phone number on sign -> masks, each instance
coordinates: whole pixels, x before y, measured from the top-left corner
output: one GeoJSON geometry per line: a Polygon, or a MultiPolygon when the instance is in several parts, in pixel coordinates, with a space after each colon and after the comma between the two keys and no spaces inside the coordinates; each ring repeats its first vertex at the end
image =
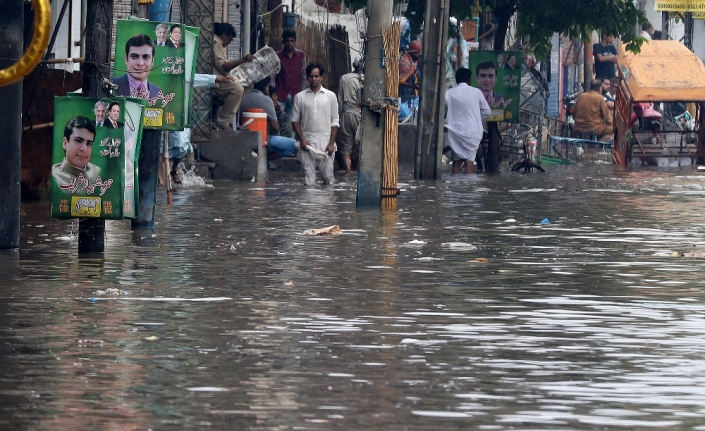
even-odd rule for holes
{"type": "Polygon", "coordinates": [[[701,11],[705,10],[705,1],[697,0],[698,1],[665,2],[661,2],[657,1],[655,4],[655,11],[667,11],[684,12],[701,11]]]}

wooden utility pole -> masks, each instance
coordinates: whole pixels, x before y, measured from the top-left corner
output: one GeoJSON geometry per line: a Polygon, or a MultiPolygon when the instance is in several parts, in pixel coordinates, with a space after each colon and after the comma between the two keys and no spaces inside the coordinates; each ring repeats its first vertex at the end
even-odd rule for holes
{"type": "Polygon", "coordinates": [[[590,87],[591,83],[593,79],[593,68],[594,64],[593,53],[593,42],[592,31],[588,36],[588,42],[584,44],[584,50],[583,87],[583,91],[588,91],[590,87]]]}
{"type": "Polygon", "coordinates": [[[282,0],[269,0],[269,6],[268,10],[272,11],[270,15],[270,24],[268,45],[278,51],[282,45],[283,21],[283,11],[282,0]]]}
{"type": "Polygon", "coordinates": [[[422,59],[422,81],[419,110],[415,157],[415,179],[440,179],[442,158],[445,93],[445,48],[448,38],[449,6],[449,0],[439,0],[427,2],[426,12],[424,24],[424,37],[422,59]]]}
{"type": "MultiPolygon", "coordinates": [[[[109,72],[113,7],[112,0],[87,0],[86,22],[91,24],[86,26],[85,51],[86,61],[82,64],[83,78],[83,95],[87,97],[104,97],[108,96],[107,90],[103,87],[102,77],[110,77],[109,72]]],[[[105,219],[87,218],[79,219],[78,242],[78,253],[95,253],[104,251],[105,219]]]]}
{"type": "Polygon", "coordinates": [[[362,138],[360,146],[357,199],[357,206],[381,206],[381,183],[383,160],[384,122],[383,109],[373,109],[375,105],[380,106],[385,102],[385,84],[386,70],[381,66],[383,47],[381,28],[391,26],[393,11],[393,0],[368,0],[368,35],[364,66],[365,82],[361,123],[362,131],[362,138]]]}
{"type": "MultiPolygon", "coordinates": [[[[20,190],[21,172],[21,146],[22,124],[21,118],[22,98],[22,80],[14,83],[0,87],[0,99],[3,105],[3,115],[0,115],[0,127],[3,137],[0,141],[0,186],[0,243],[0,249],[13,249],[19,247],[20,233],[20,206],[21,194],[20,190]]],[[[7,68],[14,64],[23,54],[23,44],[24,6],[22,0],[0,0],[0,64],[0,68],[7,68]]]]}
{"type": "MultiPolygon", "coordinates": [[[[160,139],[162,131],[154,129],[144,129],[143,131],[138,162],[139,182],[139,201],[137,219],[131,221],[131,228],[152,228],[154,225],[154,215],[156,208],[156,201],[158,178],[160,139]]],[[[138,5],[138,16],[142,18],[148,18],[149,14],[149,5],[138,5]]],[[[119,47],[116,47],[116,55],[122,55],[119,51],[119,47]]],[[[165,175],[169,175],[168,169],[165,175]]]]}

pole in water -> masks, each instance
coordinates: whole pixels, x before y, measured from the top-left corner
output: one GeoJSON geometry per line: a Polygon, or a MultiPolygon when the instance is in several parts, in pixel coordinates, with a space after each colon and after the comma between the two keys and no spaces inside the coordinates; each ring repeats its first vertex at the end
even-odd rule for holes
{"type": "MultiPolygon", "coordinates": [[[[382,113],[373,111],[370,106],[363,106],[360,126],[362,130],[362,141],[360,145],[357,194],[356,203],[357,207],[380,207],[382,196],[383,145],[384,137],[384,126],[382,113]]],[[[380,101],[385,99],[386,70],[382,69],[379,57],[384,48],[380,37],[369,38],[366,50],[365,73],[365,86],[362,100],[380,101]]],[[[392,22],[393,0],[368,0],[368,34],[381,34],[382,28],[389,26],[392,22]]]]}
{"type": "Polygon", "coordinates": [[[165,182],[167,193],[167,205],[171,205],[173,201],[173,185],[171,180],[170,167],[170,162],[168,150],[169,139],[168,135],[168,131],[164,131],[163,162],[164,169],[165,175],[165,182]]]}
{"type": "Polygon", "coordinates": [[[156,200],[158,177],[160,139],[161,131],[154,129],[148,129],[143,131],[140,153],[138,162],[139,182],[139,196],[138,219],[130,221],[132,228],[152,228],[154,225],[154,218],[156,206],[156,200]]]}
{"type": "Polygon", "coordinates": [[[105,219],[89,218],[84,218],[79,220],[78,245],[78,253],[100,253],[104,251],[105,227],[105,219]]]}
{"type": "MultiPolygon", "coordinates": [[[[22,81],[0,87],[0,96],[3,102],[3,114],[0,118],[0,129],[3,133],[3,138],[0,142],[0,148],[2,155],[0,162],[0,183],[2,187],[0,191],[0,249],[14,249],[19,247],[20,233],[21,172],[22,102],[22,81]]],[[[4,29],[0,33],[0,68],[6,68],[11,66],[22,56],[24,12],[23,2],[16,0],[0,2],[0,26],[4,29]]]]}
{"type": "MultiPolygon", "coordinates": [[[[84,76],[83,93],[86,97],[104,97],[108,96],[106,89],[102,85],[102,77],[109,74],[111,39],[113,5],[111,0],[92,0],[87,2],[86,21],[90,23],[86,30],[85,48],[86,62],[82,64],[82,71],[84,76]]],[[[78,248],[78,254],[104,252],[105,236],[105,220],[92,218],[79,219],[78,248]]]]}

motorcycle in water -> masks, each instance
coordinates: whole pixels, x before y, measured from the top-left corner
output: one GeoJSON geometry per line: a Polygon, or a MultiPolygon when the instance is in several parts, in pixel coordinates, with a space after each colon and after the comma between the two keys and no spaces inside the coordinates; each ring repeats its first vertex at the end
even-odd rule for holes
{"type": "Polygon", "coordinates": [[[662,114],[655,109],[653,103],[648,102],[633,103],[633,111],[630,118],[629,127],[631,127],[638,121],[642,130],[648,130],[654,133],[658,133],[661,128],[662,114]]]}

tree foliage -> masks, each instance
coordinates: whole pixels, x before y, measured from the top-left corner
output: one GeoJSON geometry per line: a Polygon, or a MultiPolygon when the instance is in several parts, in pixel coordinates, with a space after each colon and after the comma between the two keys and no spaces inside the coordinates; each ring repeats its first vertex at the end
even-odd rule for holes
{"type": "MultiPolygon", "coordinates": [[[[504,41],[509,22],[514,13],[518,13],[516,34],[517,38],[529,37],[531,49],[538,58],[545,58],[551,48],[550,39],[556,33],[575,38],[586,39],[592,31],[619,36],[622,42],[627,43],[627,50],[638,52],[643,39],[637,36],[636,30],[646,19],[644,13],[636,8],[635,4],[630,0],[486,0],[485,4],[492,10],[497,21],[495,45],[495,49],[503,49],[504,41]]],[[[419,30],[423,23],[426,4],[426,0],[409,0],[406,15],[415,31],[419,30]]],[[[462,20],[477,13],[475,2],[466,0],[450,0],[450,15],[462,20]]]]}

